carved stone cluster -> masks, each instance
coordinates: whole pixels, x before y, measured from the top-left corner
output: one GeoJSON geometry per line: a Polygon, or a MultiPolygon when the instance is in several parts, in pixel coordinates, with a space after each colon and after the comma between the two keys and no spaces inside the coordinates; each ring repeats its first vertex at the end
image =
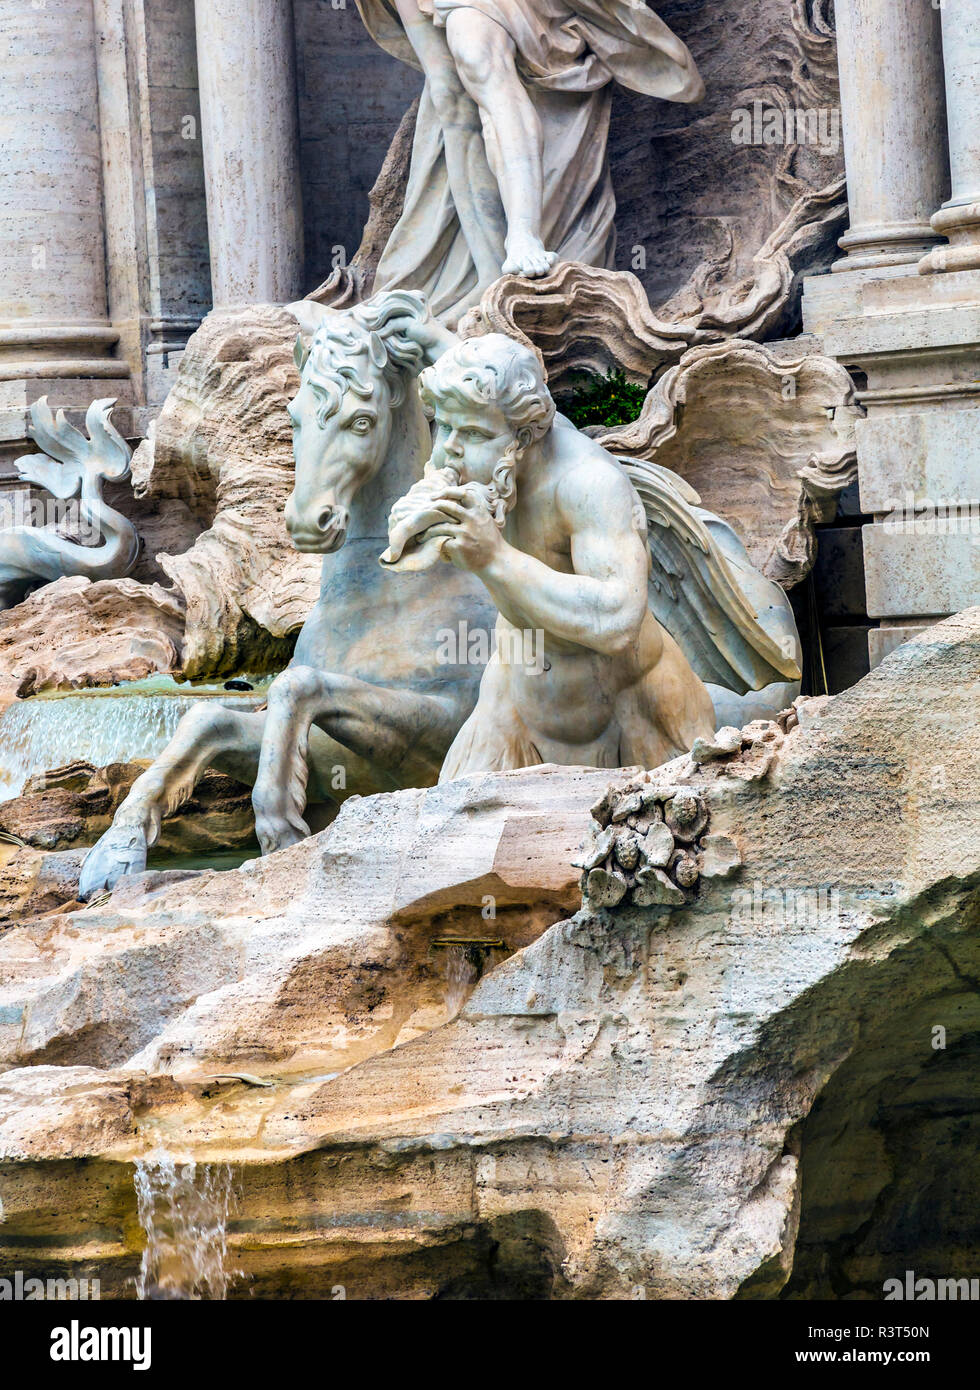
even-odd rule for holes
{"type": "Polygon", "coordinates": [[[590,812],[595,823],[586,844],[573,866],[583,869],[581,886],[585,907],[612,908],[627,900],[636,906],[683,906],[692,900],[701,878],[729,876],[742,862],[736,844],[727,836],[707,834],[710,814],[704,798],[690,787],[631,782],[621,789],[610,788],[590,812]]]}

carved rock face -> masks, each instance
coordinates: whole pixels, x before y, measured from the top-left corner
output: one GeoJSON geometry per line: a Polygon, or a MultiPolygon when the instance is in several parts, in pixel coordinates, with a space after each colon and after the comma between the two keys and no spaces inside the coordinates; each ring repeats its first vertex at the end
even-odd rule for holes
{"type": "Polygon", "coordinates": [[[615,91],[609,153],[617,195],[618,267],[634,269],[662,318],[697,316],[721,321],[731,311],[761,316],[770,338],[792,333],[795,289],[784,270],[825,268],[833,261],[846,214],[832,0],[731,0],[724,5],[658,0],[655,8],[693,52],[707,88],[703,102],[687,108],[652,102],[622,88],[615,91]],[[786,127],[782,114],[800,109],[814,114],[799,142],[786,127]],[[769,113],[768,138],[761,138],[765,113],[769,113]]]}
{"type": "MultiPolygon", "coordinates": [[[[251,1278],[239,1294],[272,1297],[286,1285],[316,1298],[348,1279],[364,1297],[526,1294],[551,1298],[689,1298],[774,1297],[788,1284],[796,1296],[878,1298],[896,1267],[895,1233],[921,1238],[906,1214],[928,1212],[930,1249],[960,1273],[972,1198],[962,1121],[975,1091],[980,1004],[970,982],[980,973],[980,772],[975,755],[980,609],[930,628],[841,697],[804,701],[776,722],[745,727],[740,750],[699,765],[686,756],[654,774],[541,767],[348,802],[329,832],[233,873],[119,889],[104,906],[15,928],[1,936],[0,1058],[0,1151],[4,1180],[0,1256],[44,1264],[56,1234],[65,1259],[93,1263],[107,1297],[135,1273],[133,1161],[159,1118],[179,1152],[235,1163],[244,1202],[231,1253],[251,1278]],[[654,905],[579,909],[570,860],[595,805],[595,835],[650,837],[612,814],[636,792],[661,807],[684,787],[710,808],[711,823],[697,843],[702,871],[693,891],[676,883],[694,846],[678,845],[666,868],[643,877],[654,905]],[[431,940],[457,934],[502,938],[515,952],[485,974],[458,1015],[447,1023],[431,940]],[[949,1050],[933,1050],[930,1029],[946,1019],[949,1050]],[[813,902],[805,927],[795,910],[801,894],[813,902]],[[656,898],[689,893],[685,907],[656,898]],[[229,1073],[274,1081],[259,1088],[229,1073]]],[[[917,1267],[916,1249],[901,1248],[898,1270],[917,1267]]]]}
{"type": "Polygon", "coordinates": [[[739,862],[737,848],[730,842],[730,863],[715,847],[705,871],[700,841],[709,824],[709,812],[703,797],[690,787],[677,787],[656,780],[656,774],[650,774],[618,790],[612,787],[591,810],[594,826],[574,865],[583,869],[581,884],[584,907],[612,909],[627,901],[635,906],[685,906],[704,871],[711,876],[732,872],[739,862]]]}

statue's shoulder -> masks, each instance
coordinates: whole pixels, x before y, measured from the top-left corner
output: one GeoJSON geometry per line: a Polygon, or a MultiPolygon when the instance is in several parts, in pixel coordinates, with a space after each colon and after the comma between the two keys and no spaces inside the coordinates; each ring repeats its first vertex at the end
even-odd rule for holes
{"type": "Polygon", "coordinates": [[[629,479],[616,458],[595,441],[575,428],[566,418],[558,416],[551,432],[555,458],[559,467],[559,475],[555,493],[556,501],[563,513],[580,520],[612,515],[622,503],[632,508],[633,489],[629,479]]]}

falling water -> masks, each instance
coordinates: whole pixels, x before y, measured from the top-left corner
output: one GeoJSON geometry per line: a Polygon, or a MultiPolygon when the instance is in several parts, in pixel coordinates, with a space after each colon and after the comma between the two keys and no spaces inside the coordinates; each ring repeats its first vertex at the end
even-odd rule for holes
{"type": "Polygon", "coordinates": [[[480,972],[473,960],[471,951],[465,945],[453,944],[446,947],[444,964],[446,983],[445,997],[448,1016],[453,1019],[459,1012],[479,978],[480,972]]]}
{"type": "Polygon", "coordinates": [[[79,760],[101,768],[111,763],[155,758],[174,734],[180,718],[198,699],[209,698],[247,710],[259,704],[264,695],[257,691],[242,695],[228,692],[220,685],[205,686],[177,685],[171,677],[157,677],[112,688],[42,695],[15,702],[0,714],[0,802],[19,795],[29,778],[79,760]]]}
{"type": "Polygon", "coordinates": [[[227,1224],[238,1203],[229,1165],[178,1164],[166,1150],[161,1147],[136,1162],[134,1180],[140,1222],[147,1238],[136,1286],[138,1299],[225,1300],[231,1282],[242,1275],[230,1266],[227,1239],[227,1224]]]}

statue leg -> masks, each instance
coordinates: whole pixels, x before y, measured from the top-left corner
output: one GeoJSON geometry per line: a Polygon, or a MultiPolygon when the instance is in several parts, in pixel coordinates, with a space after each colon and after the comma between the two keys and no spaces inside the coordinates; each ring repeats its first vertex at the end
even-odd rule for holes
{"type": "Polygon", "coordinates": [[[304,818],[307,796],[309,730],[314,724],[343,747],[346,791],[366,793],[434,783],[444,754],[455,732],[456,715],[451,702],[406,691],[386,689],[346,676],[318,671],[312,667],[294,666],[282,673],[269,689],[267,720],[253,797],[257,832],[264,854],[295,843],[311,834],[304,818]]]}
{"type": "Polygon", "coordinates": [[[419,8],[416,0],[395,0],[396,7],[426,78],[429,96],[442,130],[448,183],[459,223],[473,259],[479,284],[492,283],[500,276],[499,247],[504,226],[498,224],[495,237],[492,227],[486,225],[489,209],[496,200],[496,183],[487,159],[479,109],[460,81],[445,35],[419,8]]]}
{"type": "Polygon", "coordinates": [[[123,876],[140,872],[145,868],[148,850],[158,839],[162,817],[172,813],[189,798],[199,777],[206,768],[215,765],[244,781],[252,781],[257,773],[265,711],[243,712],[203,702],[186,712],[166,749],[136,781],[107,830],[89,852],[83,864],[79,892],[82,902],[111,887],[123,876]]]}
{"type": "Polygon", "coordinates": [[[542,238],[543,181],[543,137],[539,115],[517,70],[515,42],[500,24],[470,8],[451,11],[446,26],[449,47],[461,82],[479,108],[490,164],[496,178],[507,219],[506,258],[502,272],[534,277],[547,275],[558,257],[545,248],[542,238]]]}

